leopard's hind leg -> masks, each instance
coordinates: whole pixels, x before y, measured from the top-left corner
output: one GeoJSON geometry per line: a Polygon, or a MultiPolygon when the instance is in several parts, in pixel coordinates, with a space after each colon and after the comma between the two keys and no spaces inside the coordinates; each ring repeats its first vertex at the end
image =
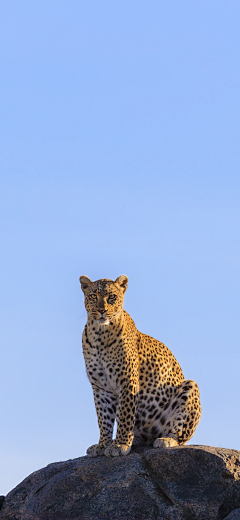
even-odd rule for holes
{"type": "Polygon", "coordinates": [[[187,380],[180,384],[173,398],[169,402],[161,416],[160,422],[161,426],[161,434],[154,440],[153,445],[155,447],[168,447],[176,445],[182,445],[189,441],[193,435],[200,419],[201,413],[201,408],[198,385],[193,380],[187,380]]]}

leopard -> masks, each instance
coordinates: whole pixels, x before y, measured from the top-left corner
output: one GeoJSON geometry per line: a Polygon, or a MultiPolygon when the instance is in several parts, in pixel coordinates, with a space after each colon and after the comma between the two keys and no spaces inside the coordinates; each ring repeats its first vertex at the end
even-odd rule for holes
{"type": "Polygon", "coordinates": [[[132,446],[147,446],[155,448],[169,448],[186,444],[192,437],[200,420],[201,412],[200,395],[197,383],[192,380],[185,380],[181,367],[172,353],[165,344],[139,331],[129,314],[123,309],[124,297],[128,283],[128,276],[122,275],[115,280],[103,279],[92,281],[86,276],[80,276],[79,280],[84,294],[87,322],[83,330],[82,344],[87,376],[92,387],[100,434],[99,442],[87,448],[87,456],[92,457],[105,456],[109,457],[126,456],[131,450],[132,446]],[[117,426],[115,439],[113,441],[114,422],[117,426]]]}

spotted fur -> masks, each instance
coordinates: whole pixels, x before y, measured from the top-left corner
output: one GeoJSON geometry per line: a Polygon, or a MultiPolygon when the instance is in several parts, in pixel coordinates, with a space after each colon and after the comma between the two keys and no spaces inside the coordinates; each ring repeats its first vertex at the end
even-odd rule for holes
{"type": "Polygon", "coordinates": [[[99,443],[88,448],[87,454],[94,457],[100,455],[112,456],[125,455],[131,451],[132,442],[159,447],[185,444],[192,436],[200,419],[201,409],[198,386],[193,380],[185,380],[180,366],[171,352],[164,344],[138,331],[133,321],[127,312],[123,310],[123,302],[128,280],[127,276],[123,275],[114,281],[105,279],[93,282],[85,276],[80,277],[81,286],[85,296],[85,302],[88,318],[83,334],[83,350],[88,378],[92,386],[100,431],[99,443]],[[116,440],[112,440],[115,418],[117,422],[116,440]]]}

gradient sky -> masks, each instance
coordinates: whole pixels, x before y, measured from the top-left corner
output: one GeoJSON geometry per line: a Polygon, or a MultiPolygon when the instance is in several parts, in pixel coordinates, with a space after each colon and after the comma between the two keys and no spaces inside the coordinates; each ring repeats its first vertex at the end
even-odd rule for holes
{"type": "Polygon", "coordinates": [[[203,413],[192,443],[240,449],[239,382],[239,320],[240,136],[240,61],[239,1],[130,1],[24,0],[17,2],[2,0],[0,10],[0,111],[1,137],[0,141],[1,297],[1,362],[0,495],[5,494],[30,473],[50,463],[84,455],[88,446],[98,441],[99,435],[91,388],[86,376],[81,346],[81,335],[86,320],[79,276],[85,274],[94,280],[105,277],[113,279],[124,273],[130,278],[124,305],[140,330],[164,342],[173,352],[182,367],[185,376],[199,383],[203,413]]]}

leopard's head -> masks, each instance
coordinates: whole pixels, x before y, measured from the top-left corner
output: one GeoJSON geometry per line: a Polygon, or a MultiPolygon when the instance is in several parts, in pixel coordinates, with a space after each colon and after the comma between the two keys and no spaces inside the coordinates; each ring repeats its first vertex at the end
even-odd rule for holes
{"type": "Polygon", "coordinates": [[[79,280],[85,297],[85,305],[89,318],[96,320],[100,324],[108,325],[117,315],[121,313],[123,306],[124,294],[127,288],[128,278],[124,274],[114,281],[107,279],[102,279],[92,282],[87,276],[81,276],[79,280]]]}

